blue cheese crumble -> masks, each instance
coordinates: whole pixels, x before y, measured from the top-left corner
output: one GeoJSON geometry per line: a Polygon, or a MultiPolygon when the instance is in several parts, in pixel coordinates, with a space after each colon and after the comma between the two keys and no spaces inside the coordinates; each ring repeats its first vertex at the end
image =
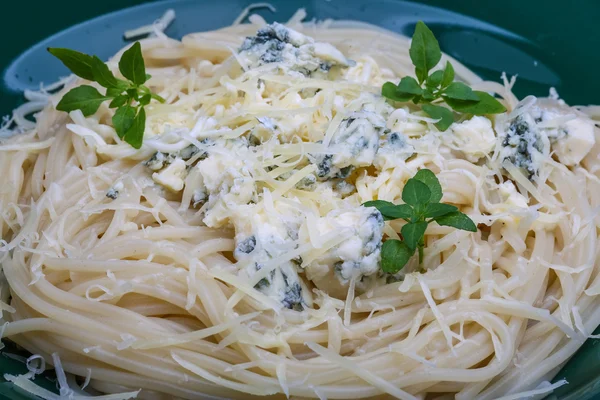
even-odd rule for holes
{"type": "Polygon", "coordinates": [[[340,125],[334,134],[328,148],[332,150],[332,154],[326,154],[313,157],[317,168],[317,176],[322,179],[347,178],[354,168],[371,166],[379,149],[380,136],[385,127],[385,120],[378,114],[367,111],[361,111],[353,114],[341,121],[340,125]]]}
{"type": "MultiPolygon", "coordinates": [[[[277,202],[276,208],[281,215],[273,215],[266,213],[264,209],[259,209],[257,205],[249,205],[240,207],[235,214],[242,218],[233,218],[236,230],[236,245],[233,256],[239,261],[249,263],[246,272],[250,278],[263,268],[264,264],[296,248],[301,219],[297,211],[283,203],[277,202]]],[[[312,304],[310,291],[299,275],[299,265],[302,259],[298,258],[283,263],[273,270],[256,284],[255,288],[264,294],[278,301],[285,307],[292,310],[301,311],[312,304]]]]}
{"type": "Polygon", "coordinates": [[[243,66],[252,69],[271,63],[279,63],[286,70],[298,73],[304,76],[319,77],[326,76],[330,69],[334,66],[346,67],[352,64],[340,51],[330,44],[316,42],[311,38],[304,35],[279,23],[273,23],[259,30],[256,35],[245,39],[239,50],[238,57],[243,66]]]}
{"type": "Polygon", "coordinates": [[[317,281],[332,273],[342,285],[347,284],[352,277],[359,279],[364,276],[372,275],[378,271],[381,257],[381,251],[384,222],[381,214],[375,207],[359,207],[351,210],[336,210],[332,211],[318,221],[317,225],[319,232],[323,235],[335,230],[349,230],[353,233],[348,239],[328,251],[309,265],[306,269],[308,278],[317,281]]]}

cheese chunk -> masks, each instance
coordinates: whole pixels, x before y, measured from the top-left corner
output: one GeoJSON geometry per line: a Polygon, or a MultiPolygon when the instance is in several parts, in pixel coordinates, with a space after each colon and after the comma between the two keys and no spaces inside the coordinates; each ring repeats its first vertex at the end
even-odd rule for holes
{"type": "Polygon", "coordinates": [[[579,164],[592,148],[595,144],[594,125],[592,121],[586,118],[579,117],[566,122],[563,127],[565,135],[554,143],[552,147],[560,162],[565,165],[570,166],[579,164]]]}
{"type": "Polygon", "coordinates": [[[461,123],[456,123],[452,124],[451,129],[455,137],[455,139],[466,159],[471,162],[476,162],[483,157],[490,153],[496,144],[496,136],[489,119],[481,116],[475,116],[461,123]]]}
{"type": "Polygon", "coordinates": [[[186,168],[186,164],[184,160],[178,158],[160,172],[156,172],[152,174],[152,179],[157,183],[173,191],[181,191],[184,186],[184,180],[187,174],[186,168]]]}

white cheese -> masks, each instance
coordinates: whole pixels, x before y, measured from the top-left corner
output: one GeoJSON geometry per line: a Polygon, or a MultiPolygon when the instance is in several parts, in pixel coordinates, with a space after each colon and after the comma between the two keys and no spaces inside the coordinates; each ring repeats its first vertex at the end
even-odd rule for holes
{"type": "Polygon", "coordinates": [[[314,158],[317,165],[317,177],[327,179],[338,177],[343,178],[347,177],[353,168],[369,166],[373,164],[376,155],[379,148],[379,136],[385,125],[385,121],[377,114],[372,112],[364,111],[351,114],[349,117],[342,120],[337,130],[332,137],[329,147],[332,151],[332,154],[321,155],[314,158]]]}
{"type": "Polygon", "coordinates": [[[378,210],[372,207],[359,207],[351,210],[334,210],[317,221],[317,228],[321,236],[334,231],[350,230],[352,235],[349,239],[334,247],[325,254],[314,261],[306,269],[308,278],[317,282],[332,272],[342,284],[347,284],[352,277],[358,278],[374,274],[379,269],[381,241],[383,233],[383,219],[378,210]]]}
{"type": "Polygon", "coordinates": [[[178,158],[168,166],[161,171],[152,174],[152,179],[157,183],[173,191],[181,191],[184,186],[184,180],[187,173],[186,168],[186,164],[184,160],[178,158]]]}
{"type": "Polygon", "coordinates": [[[453,134],[456,143],[468,161],[473,162],[477,162],[480,158],[484,157],[492,151],[496,143],[496,136],[490,120],[482,116],[475,116],[461,123],[453,123],[450,128],[453,134]]]}
{"type": "Polygon", "coordinates": [[[570,166],[579,164],[590,151],[595,144],[594,125],[592,121],[586,118],[581,117],[565,122],[564,127],[565,135],[554,143],[552,147],[560,162],[565,165],[570,166]]]}

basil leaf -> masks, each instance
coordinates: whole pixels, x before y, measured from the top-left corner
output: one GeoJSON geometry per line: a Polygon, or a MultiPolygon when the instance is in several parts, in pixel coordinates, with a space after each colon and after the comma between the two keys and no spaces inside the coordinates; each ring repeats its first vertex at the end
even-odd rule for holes
{"type": "Polygon", "coordinates": [[[401,270],[409,261],[414,254],[415,251],[410,249],[406,244],[398,240],[387,240],[382,244],[381,255],[381,269],[387,273],[394,274],[401,270]]]}
{"type": "Polygon", "coordinates": [[[443,78],[444,72],[443,70],[438,70],[434,72],[427,78],[426,85],[428,88],[433,89],[437,88],[441,83],[443,78]]]}
{"type": "Polygon", "coordinates": [[[412,179],[418,180],[423,183],[430,189],[431,195],[429,201],[432,203],[436,203],[440,201],[443,197],[442,188],[437,177],[431,170],[427,169],[421,169],[416,173],[412,179]]]}
{"type": "Polygon", "coordinates": [[[78,109],[81,110],[84,116],[89,116],[95,113],[103,102],[111,98],[102,95],[96,88],[87,85],[83,85],[70,90],[61,100],[55,108],[60,111],[70,112],[78,109]]]}
{"type": "Polygon", "coordinates": [[[432,92],[429,88],[428,88],[423,91],[423,95],[422,96],[425,101],[430,102],[434,100],[435,98],[432,92]]]}
{"type": "Polygon", "coordinates": [[[422,83],[427,77],[428,72],[437,65],[441,58],[441,51],[437,40],[432,32],[422,21],[418,21],[415,28],[409,52],[413,64],[416,68],[416,73],[419,83],[422,83]]]}
{"type": "Polygon", "coordinates": [[[479,97],[470,87],[463,83],[459,82],[453,82],[444,90],[443,95],[447,98],[469,101],[480,101],[479,97]]]}
{"type": "Polygon", "coordinates": [[[452,213],[458,211],[458,208],[452,205],[447,204],[443,203],[431,203],[427,204],[424,215],[427,218],[435,218],[452,213]]]}
{"type": "Polygon", "coordinates": [[[130,129],[132,127],[136,114],[135,108],[128,105],[118,108],[116,112],[112,118],[112,122],[115,129],[119,138],[123,139],[130,129]]]}
{"type": "Polygon", "coordinates": [[[385,220],[404,219],[410,219],[414,213],[412,208],[409,204],[404,204],[396,205],[387,201],[377,200],[375,201],[368,201],[363,204],[364,207],[375,207],[381,213],[385,220]]]}
{"type": "Polygon", "coordinates": [[[431,192],[427,185],[417,179],[411,178],[407,182],[403,189],[402,194],[402,198],[405,203],[414,206],[424,203],[429,202],[431,197],[431,192]]]}
{"type": "Polygon", "coordinates": [[[401,230],[404,242],[408,247],[414,251],[417,247],[419,242],[423,237],[428,225],[428,223],[424,221],[413,223],[409,223],[403,226],[401,230]]]}
{"type": "Polygon", "coordinates": [[[145,71],[145,66],[140,43],[137,42],[124,52],[119,62],[119,69],[123,76],[137,85],[142,85],[147,79],[145,71]]]}
{"type": "Polygon", "coordinates": [[[435,119],[441,119],[434,125],[441,131],[445,131],[454,121],[454,115],[452,111],[442,106],[438,106],[429,104],[424,104],[422,108],[429,116],[435,119]]]}
{"type": "Polygon", "coordinates": [[[109,105],[109,108],[115,108],[123,106],[128,103],[129,99],[129,97],[125,95],[119,95],[114,98],[109,105]]]}
{"type": "Polygon", "coordinates": [[[449,213],[439,217],[433,218],[437,223],[442,226],[448,226],[467,231],[476,232],[477,228],[474,222],[465,214],[459,211],[454,211],[456,212],[449,213]]]}
{"type": "Polygon", "coordinates": [[[139,100],[140,105],[145,106],[149,104],[151,100],[151,94],[144,94],[139,100]]]}
{"type": "Polygon", "coordinates": [[[145,128],[146,115],[144,108],[140,107],[138,112],[134,119],[133,123],[129,129],[124,136],[124,140],[136,149],[140,149],[143,142],[143,136],[145,128]]]}
{"type": "Polygon", "coordinates": [[[391,82],[387,82],[382,86],[382,90],[381,95],[391,100],[402,102],[406,102],[412,99],[415,95],[407,94],[402,94],[397,91],[397,85],[391,82]]]}
{"type": "Polygon", "coordinates": [[[441,82],[441,87],[444,88],[448,86],[454,81],[455,73],[454,69],[451,63],[447,62],[445,68],[443,72],[443,76],[441,82]]]}
{"type": "Polygon", "coordinates": [[[112,97],[116,97],[120,96],[123,92],[123,90],[119,88],[107,88],[106,92],[106,96],[112,97]]]}
{"type": "Polygon", "coordinates": [[[124,88],[123,82],[120,84],[116,77],[113,74],[105,63],[101,59],[96,56],[93,56],[91,66],[94,79],[97,83],[106,88],[110,88],[115,89],[124,88]]]}
{"type": "Polygon", "coordinates": [[[423,92],[423,90],[415,79],[409,76],[406,76],[402,78],[397,87],[397,91],[403,94],[421,95],[423,92]]]}
{"type": "Polygon", "coordinates": [[[47,50],[54,56],[58,58],[72,73],[87,80],[93,81],[94,77],[91,66],[92,61],[92,57],[86,54],[74,50],[63,48],[48,48],[47,50]]]}
{"type": "Polygon", "coordinates": [[[479,98],[478,102],[458,100],[449,98],[445,99],[446,103],[454,109],[455,111],[477,115],[496,114],[506,112],[506,108],[497,100],[492,96],[485,92],[477,91],[473,91],[479,98]]]}

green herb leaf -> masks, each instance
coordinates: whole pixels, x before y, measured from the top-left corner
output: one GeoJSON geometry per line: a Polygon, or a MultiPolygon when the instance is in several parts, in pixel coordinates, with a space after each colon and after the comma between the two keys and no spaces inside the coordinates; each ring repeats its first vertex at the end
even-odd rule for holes
{"type": "Polygon", "coordinates": [[[454,81],[455,73],[454,69],[451,63],[447,62],[445,67],[443,71],[443,76],[441,82],[441,87],[444,88],[448,86],[454,81]]]}
{"type": "Polygon", "coordinates": [[[48,48],[47,50],[56,57],[73,73],[78,76],[87,80],[93,81],[94,77],[91,66],[92,61],[92,57],[86,54],[74,50],[63,48],[48,48]]]}
{"type": "Polygon", "coordinates": [[[437,65],[441,58],[441,51],[437,40],[432,32],[422,21],[418,21],[415,28],[409,52],[412,61],[416,69],[416,73],[419,83],[422,83],[427,77],[428,72],[437,65]]]}
{"type": "Polygon", "coordinates": [[[143,142],[143,136],[145,128],[146,115],[144,108],[140,107],[138,112],[134,119],[133,123],[129,129],[124,136],[124,140],[136,149],[140,149],[143,142]]]}
{"type": "Polygon", "coordinates": [[[151,94],[145,94],[139,98],[139,103],[143,106],[145,106],[149,104],[151,100],[152,99],[151,94]]]}
{"type": "Polygon", "coordinates": [[[427,205],[424,214],[425,218],[435,218],[452,213],[458,211],[458,208],[452,205],[447,204],[443,203],[431,203],[427,205]]]}
{"type": "Polygon", "coordinates": [[[432,92],[428,87],[427,89],[423,90],[423,94],[422,96],[425,101],[430,102],[434,100],[435,98],[435,97],[432,92]]]}
{"type": "Polygon", "coordinates": [[[428,225],[428,223],[424,221],[413,223],[409,223],[403,226],[401,230],[404,242],[408,247],[414,251],[423,237],[428,225]]]}
{"type": "Polygon", "coordinates": [[[425,203],[429,202],[431,197],[431,192],[427,185],[417,179],[411,178],[407,182],[403,189],[402,194],[402,198],[405,203],[414,206],[425,203]]]}
{"type": "Polygon", "coordinates": [[[61,100],[55,108],[60,111],[70,112],[78,109],[81,110],[84,116],[89,116],[95,113],[103,102],[111,98],[107,97],[98,92],[96,88],[87,85],[83,85],[70,90],[61,100]]]}
{"type": "Polygon", "coordinates": [[[394,274],[401,270],[409,261],[414,254],[415,250],[410,248],[403,242],[396,240],[387,240],[382,244],[381,255],[381,267],[384,272],[394,274]]]}
{"type": "Polygon", "coordinates": [[[441,119],[434,125],[441,131],[447,130],[450,125],[454,122],[454,115],[452,111],[447,108],[440,106],[428,104],[423,104],[423,111],[427,113],[431,117],[435,119],[441,119]]]}
{"type": "Polygon", "coordinates": [[[429,75],[426,82],[426,86],[431,89],[434,89],[440,86],[441,83],[443,78],[444,72],[443,70],[438,70],[429,75]]]}
{"type": "Polygon", "coordinates": [[[122,140],[131,128],[134,122],[136,115],[136,109],[128,105],[118,108],[116,112],[112,118],[113,125],[118,135],[122,140]]]}
{"type": "Polygon", "coordinates": [[[465,214],[459,211],[454,211],[456,212],[449,213],[439,217],[433,219],[440,225],[444,226],[448,226],[467,231],[476,232],[477,228],[474,222],[465,214]]]}
{"type": "Polygon", "coordinates": [[[458,100],[473,101],[479,101],[479,97],[470,87],[463,83],[459,82],[453,82],[444,90],[443,94],[445,97],[458,100]]]}
{"type": "Polygon", "coordinates": [[[402,78],[397,87],[397,92],[404,94],[421,95],[423,92],[423,90],[415,79],[409,76],[406,76],[402,78]]]}
{"type": "Polygon", "coordinates": [[[145,71],[145,66],[140,43],[137,42],[124,52],[119,62],[119,69],[124,77],[128,79],[137,85],[141,85],[146,82],[147,79],[145,71]]]}
{"type": "Polygon", "coordinates": [[[116,97],[120,96],[123,92],[123,90],[118,88],[107,88],[106,92],[106,96],[112,97],[116,97]]]}
{"type": "Polygon", "coordinates": [[[118,95],[113,99],[109,105],[109,108],[115,108],[120,107],[128,103],[129,101],[129,97],[125,95],[118,95]]]}
{"type": "Polygon", "coordinates": [[[443,197],[442,188],[437,177],[431,170],[427,169],[421,169],[414,175],[413,179],[417,180],[425,184],[429,189],[431,194],[429,201],[432,203],[436,203],[440,201],[443,197]]]}
{"type": "Polygon", "coordinates": [[[473,91],[479,98],[478,102],[458,100],[450,98],[446,98],[446,103],[452,107],[455,111],[477,115],[496,114],[506,112],[506,108],[497,100],[492,96],[485,92],[477,91],[473,91]]]}
{"type": "Polygon", "coordinates": [[[374,201],[368,201],[363,204],[364,207],[373,207],[377,208],[384,218],[385,220],[404,219],[410,219],[413,215],[413,210],[411,206],[407,204],[396,205],[387,201],[378,200],[374,201]]]}
{"type": "Polygon", "coordinates": [[[382,86],[382,90],[381,95],[391,100],[402,102],[406,102],[412,99],[415,95],[403,93],[403,94],[398,92],[397,85],[391,82],[387,82],[382,86]]]}
{"type": "Polygon", "coordinates": [[[91,66],[94,79],[92,79],[105,88],[118,89],[122,92],[127,86],[126,82],[117,80],[106,64],[99,58],[97,56],[93,56],[91,66]]]}

